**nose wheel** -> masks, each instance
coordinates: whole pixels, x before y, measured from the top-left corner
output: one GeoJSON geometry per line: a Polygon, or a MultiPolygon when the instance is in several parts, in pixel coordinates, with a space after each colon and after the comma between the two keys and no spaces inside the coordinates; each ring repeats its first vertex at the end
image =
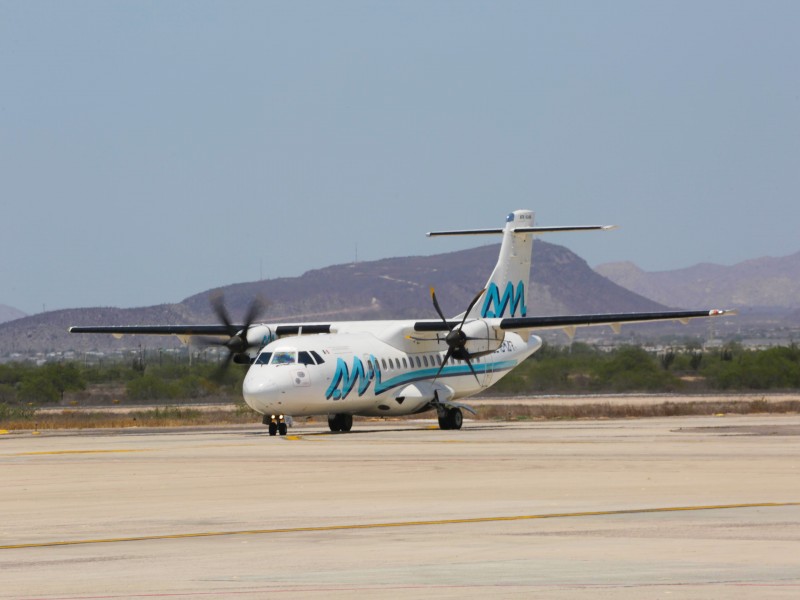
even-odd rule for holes
{"type": "Polygon", "coordinates": [[[268,426],[268,432],[271,437],[279,434],[284,437],[287,433],[287,424],[284,415],[264,415],[262,423],[268,426]]]}

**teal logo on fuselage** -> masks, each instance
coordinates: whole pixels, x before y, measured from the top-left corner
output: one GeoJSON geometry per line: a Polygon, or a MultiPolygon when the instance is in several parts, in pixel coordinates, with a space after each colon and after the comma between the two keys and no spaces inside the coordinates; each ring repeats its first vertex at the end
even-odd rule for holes
{"type": "Polygon", "coordinates": [[[366,367],[360,358],[354,356],[352,371],[348,366],[346,362],[341,358],[337,359],[336,371],[329,387],[326,392],[326,399],[332,399],[337,400],[346,398],[352,390],[356,383],[359,396],[363,395],[369,386],[372,380],[375,379],[380,383],[380,372],[377,368],[377,359],[370,355],[370,364],[366,367]]]}
{"type": "Polygon", "coordinates": [[[503,295],[501,297],[498,286],[494,283],[490,283],[487,289],[483,306],[481,310],[481,318],[496,318],[508,316],[526,316],[527,310],[525,303],[525,289],[523,281],[519,281],[515,289],[511,282],[507,282],[503,295]],[[510,315],[506,315],[506,309],[510,307],[510,315]]]}

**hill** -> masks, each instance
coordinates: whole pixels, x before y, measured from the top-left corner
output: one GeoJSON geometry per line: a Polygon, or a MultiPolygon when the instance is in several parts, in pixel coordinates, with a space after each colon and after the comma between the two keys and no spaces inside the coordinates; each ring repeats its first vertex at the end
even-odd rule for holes
{"type": "Polygon", "coordinates": [[[0,304],[0,323],[2,323],[24,317],[27,314],[15,308],[6,305],[0,304]]]}
{"type": "MultiPolygon", "coordinates": [[[[171,337],[131,336],[115,341],[111,336],[69,335],[66,329],[71,325],[195,324],[217,322],[209,306],[209,294],[218,291],[224,292],[227,307],[234,320],[241,319],[254,297],[260,294],[270,305],[261,318],[265,321],[313,321],[404,318],[437,318],[428,291],[433,284],[445,313],[454,315],[462,311],[487,279],[497,259],[499,245],[494,244],[451,253],[389,259],[332,266],[307,272],[297,277],[234,284],[196,294],[179,303],[129,309],[107,308],[68,309],[39,314],[0,325],[0,357],[15,352],[39,352],[104,350],[144,347],[153,348],[174,346],[177,342],[171,337]]],[[[600,312],[661,310],[663,306],[626,290],[593,271],[585,261],[566,248],[537,240],[534,244],[528,315],[543,315],[600,312]]]]}
{"type": "Polygon", "coordinates": [[[679,306],[719,306],[786,313],[800,310],[800,252],[792,255],[778,258],[768,257],[745,261],[732,266],[727,266],[705,263],[682,269],[657,272],[647,272],[630,262],[611,263],[599,265],[595,270],[617,284],[657,302],[665,303],[669,301],[679,306]]]}

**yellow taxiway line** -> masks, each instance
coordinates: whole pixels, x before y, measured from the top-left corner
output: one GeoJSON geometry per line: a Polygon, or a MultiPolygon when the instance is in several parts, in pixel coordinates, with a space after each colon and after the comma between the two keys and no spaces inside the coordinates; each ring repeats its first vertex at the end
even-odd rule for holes
{"type": "Polygon", "coordinates": [[[148,452],[152,450],[146,449],[99,449],[95,450],[72,450],[50,451],[44,451],[24,452],[2,455],[1,456],[33,456],[56,455],[90,454],[128,453],[148,452]]]}
{"type": "Polygon", "coordinates": [[[695,511],[800,506],[800,502],[753,503],[717,505],[650,508],[560,513],[551,513],[528,515],[496,516],[468,518],[355,524],[265,529],[166,534],[96,539],[84,539],[1,545],[0,550],[114,543],[208,537],[297,533],[408,527],[437,526],[545,519],[604,516],[695,511]]]}

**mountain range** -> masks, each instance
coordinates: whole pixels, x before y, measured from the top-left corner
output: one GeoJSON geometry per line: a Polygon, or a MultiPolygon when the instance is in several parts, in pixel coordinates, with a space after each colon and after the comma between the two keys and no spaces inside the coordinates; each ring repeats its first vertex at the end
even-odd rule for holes
{"type": "Polygon", "coordinates": [[[722,304],[727,308],[745,308],[753,310],[788,312],[800,309],[800,252],[780,258],[766,257],[745,261],[731,266],[703,263],[691,267],[669,271],[647,272],[630,262],[607,263],[594,268],[597,272],[625,288],[658,302],[675,304],[681,306],[716,306],[722,304]]]}
{"type": "MultiPolygon", "coordinates": [[[[0,324],[0,357],[15,352],[48,352],[69,349],[81,351],[96,350],[106,351],[123,347],[169,347],[177,342],[173,337],[129,336],[117,341],[108,335],[76,335],[66,333],[70,325],[189,324],[218,322],[208,302],[212,293],[222,292],[233,321],[242,319],[254,298],[261,295],[269,304],[261,318],[264,322],[289,321],[300,322],[363,319],[437,318],[430,299],[429,286],[434,285],[445,314],[455,315],[463,311],[488,278],[497,260],[500,245],[494,244],[451,253],[388,259],[339,265],[309,271],[299,276],[235,284],[201,292],[178,303],[139,308],[82,308],[47,312],[0,324]]],[[[536,240],[534,244],[528,307],[528,315],[540,315],[661,310],[663,306],[625,289],[593,271],[585,261],[564,247],[536,240]]]]}
{"type": "MultiPolygon", "coordinates": [[[[461,251],[427,256],[416,256],[336,265],[309,271],[299,276],[233,284],[195,294],[178,303],[126,309],[104,307],[60,310],[20,317],[0,324],[0,358],[15,352],[23,353],[74,350],[81,351],[144,347],[150,348],[171,347],[179,343],[172,337],[128,336],[118,341],[109,336],[67,334],[70,325],[196,324],[218,322],[210,306],[210,295],[221,292],[234,322],[242,319],[256,296],[266,300],[267,307],[260,319],[265,322],[324,322],[336,320],[437,318],[430,299],[429,286],[434,285],[444,312],[452,316],[461,312],[486,281],[498,257],[498,243],[461,251]]],[[[610,263],[591,269],[587,263],[568,249],[536,239],[534,245],[528,305],[528,315],[545,315],[662,310],[666,308],[740,308],[736,327],[777,329],[800,325],[800,252],[787,257],[754,259],[730,267],[705,263],[673,271],[647,272],[630,262],[610,263]]]]}

